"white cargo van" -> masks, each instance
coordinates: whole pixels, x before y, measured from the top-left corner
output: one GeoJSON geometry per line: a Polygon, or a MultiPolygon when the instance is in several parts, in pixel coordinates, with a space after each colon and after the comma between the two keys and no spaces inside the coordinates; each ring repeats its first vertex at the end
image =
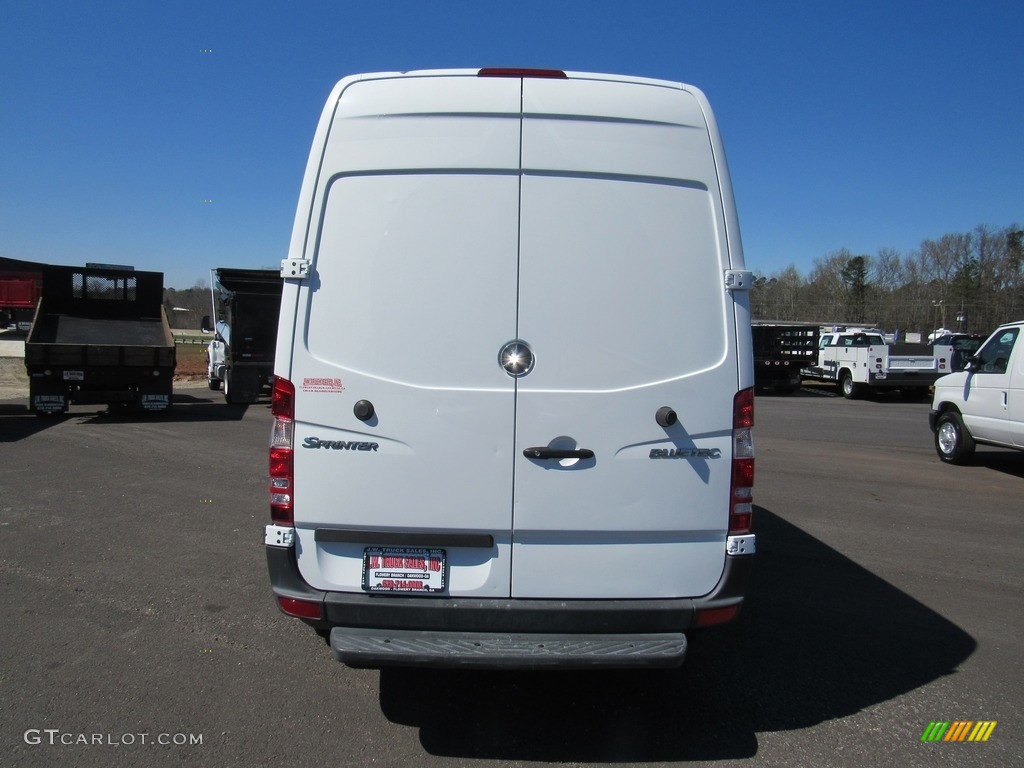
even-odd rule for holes
{"type": "Polygon", "coordinates": [[[936,381],[929,421],[934,437],[936,451],[942,461],[954,464],[963,464],[971,461],[978,443],[1024,451],[1024,342],[1018,340],[1024,330],[1024,320],[1000,326],[967,361],[965,370],[949,374],[936,381]]]}
{"type": "Polygon", "coordinates": [[[750,274],[744,266],[734,202],[719,131],[703,93],[685,84],[608,75],[487,69],[362,75],[344,78],[331,93],[315,133],[283,275],[270,455],[271,517],[265,538],[271,581],[280,607],[325,634],[337,659],[354,666],[673,666],[682,662],[690,630],[732,620],[742,603],[754,545],[751,525],[753,378],[749,312],[750,274]]]}

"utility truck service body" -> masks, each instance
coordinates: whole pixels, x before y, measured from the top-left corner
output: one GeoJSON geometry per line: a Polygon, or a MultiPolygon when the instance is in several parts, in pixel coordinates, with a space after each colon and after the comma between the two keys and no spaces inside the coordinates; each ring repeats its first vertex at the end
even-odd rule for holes
{"type": "Polygon", "coordinates": [[[271,518],[265,540],[272,585],[280,607],[325,634],[337,659],[354,666],[420,665],[512,667],[678,665],[685,655],[688,631],[732,620],[742,601],[754,546],[751,524],[753,376],[748,293],[750,287],[722,143],[706,98],[690,85],[615,76],[538,71],[482,70],[376,74],[345,78],[332,91],[314,136],[287,260],[277,349],[270,462],[271,518]]]}
{"type": "Polygon", "coordinates": [[[823,332],[819,338],[816,364],[803,369],[802,374],[808,378],[835,382],[846,399],[859,398],[869,390],[898,389],[907,395],[924,396],[933,382],[949,370],[947,361],[938,359],[927,345],[904,343],[888,343],[880,331],[867,329],[849,329],[841,331],[823,332]]]}

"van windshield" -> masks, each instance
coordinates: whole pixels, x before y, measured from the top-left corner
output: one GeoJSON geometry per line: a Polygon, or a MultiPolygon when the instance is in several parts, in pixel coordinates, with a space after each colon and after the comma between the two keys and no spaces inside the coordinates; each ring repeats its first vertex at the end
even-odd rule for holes
{"type": "Polygon", "coordinates": [[[975,371],[986,373],[1006,373],[1010,355],[1019,333],[1019,328],[1010,328],[993,336],[979,351],[976,356],[980,362],[975,371]]]}

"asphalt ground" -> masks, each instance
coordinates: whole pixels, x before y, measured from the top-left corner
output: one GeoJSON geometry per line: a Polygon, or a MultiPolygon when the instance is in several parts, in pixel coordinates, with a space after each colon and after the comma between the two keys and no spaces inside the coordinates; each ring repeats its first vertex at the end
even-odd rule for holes
{"type": "Polygon", "coordinates": [[[229,406],[203,383],[179,386],[169,415],[136,417],[78,405],[64,418],[32,417],[16,380],[0,397],[0,589],[5,610],[0,626],[0,764],[22,766],[257,766],[673,765],[720,766],[1014,766],[1024,764],[1022,571],[1019,552],[1024,524],[1024,453],[980,449],[975,466],[951,467],[938,462],[927,426],[928,405],[891,398],[847,402],[825,387],[757,401],[756,564],[748,600],[738,623],[694,637],[688,659],[679,671],[539,673],[351,670],[333,661],[325,643],[302,624],[277,612],[269,588],[261,536],[267,511],[265,471],[269,405],[229,406]],[[997,721],[985,743],[920,741],[930,721],[997,721]]]}

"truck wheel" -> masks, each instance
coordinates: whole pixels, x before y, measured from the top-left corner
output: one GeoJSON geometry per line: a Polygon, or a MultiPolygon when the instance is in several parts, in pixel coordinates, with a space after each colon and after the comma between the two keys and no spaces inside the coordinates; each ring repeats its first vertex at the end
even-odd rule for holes
{"type": "Polygon", "coordinates": [[[221,387],[221,381],[217,379],[212,379],[208,379],[208,386],[210,390],[215,391],[219,391],[221,387]]]}
{"type": "Polygon", "coordinates": [[[858,399],[861,395],[861,385],[853,381],[852,374],[848,371],[843,371],[841,375],[840,384],[840,389],[845,399],[858,399]]]}
{"type": "Polygon", "coordinates": [[[225,400],[228,404],[234,404],[235,402],[230,386],[231,376],[229,372],[223,380],[223,389],[225,400]]]}
{"type": "Polygon", "coordinates": [[[935,439],[935,448],[940,459],[945,462],[959,465],[967,463],[973,455],[975,450],[975,442],[963,423],[959,414],[955,411],[948,411],[941,414],[936,424],[935,439]]]}

